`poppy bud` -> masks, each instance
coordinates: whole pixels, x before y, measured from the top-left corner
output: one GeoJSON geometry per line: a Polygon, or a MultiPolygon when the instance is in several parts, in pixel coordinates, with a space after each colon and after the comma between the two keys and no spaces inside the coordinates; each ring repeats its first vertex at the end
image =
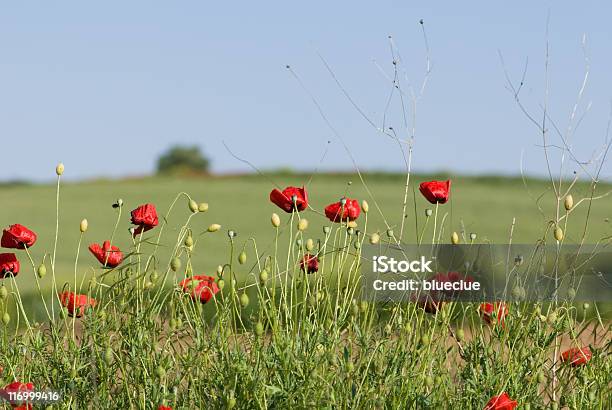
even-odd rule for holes
{"type": "Polygon", "coordinates": [[[265,269],[260,272],[259,277],[260,282],[264,283],[268,280],[269,276],[268,272],[265,269]]]}
{"type": "Polygon", "coordinates": [[[434,383],[434,379],[430,376],[428,376],[425,378],[425,382],[426,386],[430,388],[433,387],[434,383]]]}
{"type": "Polygon", "coordinates": [[[10,316],[7,311],[3,314],[2,321],[5,326],[9,324],[10,320],[10,316]]]}
{"type": "Polygon", "coordinates": [[[0,299],[5,299],[7,297],[8,293],[7,288],[3,285],[1,285],[0,288],[0,299]]]}
{"type": "Polygon", "coordinates": [[[388,229],[387,232],[387,236],[391,238],[392,237],[394,236],[394,231],[392,229],[388,229]]]}
{"type": "Polygon", "coordinates": [[[354,229],[352,227],[348,227],[347,230],[347,234],[350,236],[354,234],[354,229]]]}
{"type": "Polygon", "coordinates": [[[196,213],[199,211],[197,202],[193,200],[190,200],[188,204],[188,206],[192,213],[196,213]]]}
{"type": "Polygon", "coordinates": [[[586,302],[584,303],[583,304],[583,310],[588,310],[590,308],[590,304],[586,302]]]}
{"type": "Polygon", "coordinates": [[[223,290],[223,289],[225,285],[225,281],[223,279],[219,279],[217,283],[219,289],[222,290],[223,290]]]}
{"type": "Polygon", "coordinates": [[[323,229],[324,234],[328,234],[330,231],[332,229],[328,226],[324,226],[323,229]]]}
{"type": "Polygon", "coordinates": [[[221,276],[223,273],[224,267],[222,265],[218,265],[216,271],[219,276],[221,276]]]}
{"type": "Polygon", "coordinates": [[[65,168],[63,163],[59,163],[56,167],[56,173],[59,177],[60,176],[64,173],[64,170],[65,168]]]}
{"type": "Polygon", "coordinates": [[[356,241],[355,243],[354,241],[354,245],[353,245],[356,250],[359,250],[361,247],[361,243],[356,241]]]}
{"type": "Polygon", "coordinates": [[[150,276],[150,280],[154,283],[156,283],[159,278],[159,273],[156,271],[154,271],[150,276]]]}
{"type": "Polygon", "coordinates": [[[379,243],[380,239],[380,235],[377,233],[373,233],[370,237],[369,241],[370,241],[371,244],[375,244],[379,243]]]}
{"type": "Polygon", "coordinates": [[[554,236],[557,241],[562,241],[564,237],[564,235],[563,231],[560,227],[556,227],[554,231],[554,236]]]}
{"type": "Polygon", "coordinates": [[[37,269],[37,273],[38,277],[42,279],[46,274],[46,266],[43,264],[41,264],[37,269]]]}
{"type": "Polygon", "coordinates": [[[570,299],[574,299],[576,295],[576,290],[573,288],[569,288],[567,293],[569,298],[570,299]]]}
{"type": "Polygon", "coordinates": [[[171,269],[175,272],[179,270],[181,266],[181,261],[178,257],[174,257],[171,261],[170,265],[171,269]]]}
{"type": "Polygon", "coordinates": [[[166,373],[165,369],[161,366],[158,366],[156,370],[156,375],[161,379],[165,377],[166,373]]]}
{"type": "Polygon", "coordinates": [[[88,227],[88,221],[87,219],[83,219],[80,223],[80,231],[81,233],[85,233],[87,231],[88,227]]]}
{"type": "Polygon", "coordinates": [[[273,213],[271,217],[271,222],[274,227],[279,227],[281,222],[280,219],[279,215],[275,213],[273,213]]]}
{"type": "Polygon", "coordinates": [[[308,251],[312,251],[314,248],[314,243],[313,239],[309,238],[306,242],[306,248],[308,251]]]}
{"type": "Polygon", "coordinates": [[[246,293],[242,293],[240,296],[240,303],[243,308],[246,308],[249,304],[249,298],[247,294],[246,293]]]}
{"type": "Polygon", "coordinates": [[[428,208],[428,209],[425,210],[425,213],[426,217],[430,217],[433,213],[433,210],[428,208]]]}
{"type": "Polygon", "coordinates": [[[365,200],[363,200],[361,205],[363,213],[368,213],[369,209],[369,205],[367,201],[365,200]]]}
{"type": "Polygon", "coordinates": [[[451,240],[452,244],[457,245],[459,242],[459,234],[458,236],[457,232],[453,232],[451,236],[451,240]]]}
{"type": "Polygon", "coordinates": [[[221,225],[217,224],[212,224],[207,228],[208,232],[217,232],[221,227],[221,225]]]}
{"type": "Polygon", "coordinates": [[[262,335],[264,331],[264,328],[262,323],[261,322],[257,322],[255,325],[255,333],[258,337],[262,335]]]}
{"type": "Polygon", "coordinates": [[[239,263],[242,264],[246,263],[247,257],[246,252],[243,251],[239,254],[238,259],[239,263]]]}
{"type": "Polygon", "coordinates": [[[298,230],[301,231],[305,231],[308,227],[308,220],[306,219],[300,219],[300,221],[298,223],[298,230]]]}
{"type": "Polygon", "coordinates": [[[430,343],[430,339],[428,335],[427,334],[423,334],[420,339],[421,344],[424,345],[428,345],[430,343]]]}
{"type": "Polygon", "coordinates": [[[574,203],[573,198],[571,194],[570,194],[565,197],[564,204],[565,209],[569,211],[570,210],[573,208],[574,203]]]}
{"type": "Polygon", "coordinates": [[[237,236],[236,232],[232,230],[228,230],[228,232],[227,233],[229,238],[232,239],[236,237],[237,236]]]}
{"type": "Polygon", "coordinates": [[[190,235],[185,238],[184,245],[189,248],[193,246],[194,242],[192,236],[190,235]]]}
{"type": "Polygon", "coordinates": [[[104,359],[107,365],[111,365],[113,362],[113,352],[111,348],[109,348],[111,347],[107,348],[105,352],[104,359]]]}
{"type": "Polygon", "coordinates": [[[456,334],[457,338],[459,341],[463,341],[465,338],[465,334],[464,330],[460,328],[460,329],[457,330],[456,334]]]}
{"type": "Polygon", "coordinates": [[[232,396],[227,399],[227,408],[229,409],[233,409],[236,405],[236,399],[232,396]]]}
{"type": "Polygon", "coordinates": [[[475,233],[470,233],[470,240],[473,241],[477,238],[477,234],[475,233]]]}
{"type": "Polygon", "coordinates": [[[209,208],[209,204],[204,202],[203,202],[198,205],[198,211],[201,212],[207,212],[209,208]]]}

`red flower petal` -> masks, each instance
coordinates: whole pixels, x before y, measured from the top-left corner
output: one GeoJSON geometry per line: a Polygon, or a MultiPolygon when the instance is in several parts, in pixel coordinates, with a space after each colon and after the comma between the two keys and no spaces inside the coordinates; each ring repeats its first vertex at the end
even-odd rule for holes
{"type": "Polygon", "coordinates": [[[451,180],[446,181],[430,181],[421,183],[419,187],[420,191],[423,195],[430,203],[434,204],[438,203],[443,204],[449,200],[451,180]]]}

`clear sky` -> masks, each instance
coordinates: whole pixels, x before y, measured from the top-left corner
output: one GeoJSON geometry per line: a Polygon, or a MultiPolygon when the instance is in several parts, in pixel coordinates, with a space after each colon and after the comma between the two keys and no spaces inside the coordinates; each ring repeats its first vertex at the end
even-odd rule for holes
{"type": "MultiPolygon", "coordinates": [[[[603,144],[612,95],[612,6],[609,2],[543,1],[350,1],[267,1],[219,2],[205,1],[134,1],[64,2],[32,1],[6,2],[0,7],[0,148],[3,158],[0,180],[49,178],[57,161],[65,162],[68,178],[149,174],[154,169],[156,157],[173,143],[199,144],[211,158],[216,172],[243,171],[249,167],[231,157],[222,144],[224,140],[236,154],[263,168],[288,167],[299,169],[352,169],[349,156],[285,66],[290,64],[319,103],[363,169],[401,170],[403,162],[396,143],[373,129],[348,102],[317,55],[321,53],[363,112],[380,126],[391,85],[377,66],[392,74],[388,35],[392,35],[402,58],[402,84],[420,84],[425,68],[425,50],[419,19],[424,19],[433,67],[425,93],[418,106],[414,166],[417,171],[447,170],[465,173],[519,173],[522,150],[527,173],[541,174],[545,171],[540,134],[521,113],[507,89],[497,50],[503,53],[510,76],[519,81],[527,56],[529,64],[522,96],[525,106],[540,119],[544,95],[544,56],[547,15],[550,11],[550,81],[549,104],[552,119],[564,131],[584,74],[582,35],[586,34],[590,64],[589,81],[578,116],[591,104],[571,142],[577,158],[585,161],[603,144]]],[[[397,98],[389,111],[387,123],[402,133],[402,122],[397,98]]],[[[604,165],[603,174],[610,178],[612,166],[604,165]]],[[[569,163],[568,172],[578,167],[569,163]]]]}

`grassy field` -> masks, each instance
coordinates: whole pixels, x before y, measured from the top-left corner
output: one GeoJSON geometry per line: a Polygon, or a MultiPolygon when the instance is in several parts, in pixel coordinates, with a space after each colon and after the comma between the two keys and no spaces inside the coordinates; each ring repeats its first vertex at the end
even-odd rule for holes
{"type": "MultiPolygon", "coordinates": [[[[61,280],[73,279],[76,253],[79,237],[79,222],[86,217],[90,228],[83,238],[77,273],[79,278],[92,272],[99,265],[87,249],[88,244],[109,239],[117,219],[117,212],[111,205],[120,197],[125,203],[114,243],[124,250],[131,248],[129,210],[148,202],[155,204],[161,219],[179,192],[186,192],[198,202],[209,202],[209,211],[195,216],[191,225],[195,235],[206,230],[211,223],[219,223],[223,227],[219,233],[205,235],[194,258],[194,268],[197,273],[212,274],[218,265],[226,263],[229,257],[227,230],[231,229],[238,233],[237,242],[240,246],[251,238],[255,238],[260,253],[269,252],[274,236],[270,223],[270,214],[280,210],[268,200],[269,191],[274,188],[273,181],[281,187],[306,184],[311,206],[320,213],[309,211],[303,215],[311,221],[309,233],[315,240],[322,235],[322,227],[330,222],[321,214],[324,207],[344,195],[369,201],[373,210],[369,213],[368,232],[386,233],[385,219],[397,235],[400,230],[405,176],[389,174],[371,174],[364,177],[374,201],[357,175],[315,175],[311,181],[309,175],[274,175],[268,178],[255,175],[177,179],[167,178],[149,178],[114,181],[105,180],[76,183],[62,183],[60,195],[60,240],[57,252],[57,273],[61,280]]],[[[513,243],[533,243],[544,236],[550,218],[553,214],[551,184],[541,180],[527,180],[526,184],[519,178],[487,177],[452,177],[444,175],[412,176],[403,238],[405,242],[414,243],[423,229],[426,208],[431,208],[418,191],[418,182],[436,178],[452,178],[451,201],[439,208],[439,223],[444,218],[442,242],[448,242],[452,231],[463,232],[467,239],[472,232],[477,234],[476,242],[508,243],[514,219],[513,243]],[[539,212],[538,207],[543,207],[544,214],[539,212]]],[[[55,226],[55,185],[2,185],[0,189],[0,224],[7,226],[14,223],[26,225],[38,233],[39,239],[31,253],[38,264],[45,254],[52,252],[55,226]]],[[[587,244],[612,234],[612,195],[593,202],[587,234],[587,244]]],[[[181,197],[169,217],[161,244],[168,246],[175,243],[178,231],[190,213],[186,197],[181,197]]],[[[588,204],[583,204],[570,217],[566,242],[580,241],[588,204]]],[[[576,201],[590,196],[590,185],[581,182],[571,190],[576,201]]],[[[22,291],[27,294],[36,288],[34,281],[21,281],[22,291]]],[[[167,261],[171,252],[167,247],[159,251],[160,260],[167,261]]],[[[595,195],[600,195],[612,189],[610,185],[600,184],[595,195]]],[[[432,223],[428,223],[423,238],[431,238],[432,223]]],[[[22,275],[31,275],[33,270],[24,264],[22,275]]],[[[155,241],[157,233],[155,229],[149,237],[155,241]]]]}
{"type": "MultiPolygon", "coordinates": [[[[30,265],[25,251],[16,251],[23,267],[17,278],[4,280],[0,301],[3,324],[0,334],[0,383],[31,382],[38,388],[61,391],[60,408],[180,408],[452,408],[479,409],[502,395],[521,408],[610,408],[610,325],[598,305],[522,303],[445,303],[432,308],[420,303],[376,303],[360,299],[360,257],[368,238],[337,224],[324,234],[324,227],[332,225],[320,211],[343,195],[369,201],[369,210],[357,219],[357,229],[370,235],[377,231],[384,237],[391,228],[403,241],[414,244],[420,236],[424,242],[448,243],[454,230],[465,240],[475,233],[474,242],[508,243],[531,243],[554,240],[550,222],[555,219],[555,200],[547,182],[493,177],[452,177],[451,200],[438,208],[437,229],[425,210],[433,207],[415,190],[419,182],[448,176],[412,176],[405,216],[402,212],[404,178],[399,175],[369,174],[364,185],[356,175],[273,175],[266,177],[252,175],[174,179],[157,178],[71,183],[61,185],[56,273],[59,284],[74,290],[73,280],[85,283],[78,298],[82,311],[68,303],[41,303],[34,269],[46,257],[47,274],[39,281],[48,302],[52,293],[49,254],[54,250],[56,186],[7,184],[0,188],[2,226],[21,223],[38,233],[30,265]],[[273,181],[281,187],[306,184],[312,209],[299,213],[310,225],[298,233],[283,212],[280,228],[273,228],[269,217],[280,210],[268,200],[273,181]],[[118,224],[114,242],[127,254],[140,250],[103,279],[99,263],[87,250],[88,244],[109,239],[118,224]],[[132,244],[129,211],[144,203],[156,204],[161,224],[132,244]],[[299,270],[307,242],[325,237],[317,271],[307,275],[299,270]],[[162,287],[146,264],[153,253],[160,275],[168,275],[168,286],[188,277],[192,286],[206,285],[215,296],[208,299],[187,285],[162,287]],[[208,212],[191,213],[187,196],[187,192],[195,201],[209,203],[208,212]],[[79,222],[87,217],[89,228],[80,240],[79,222]],[[584,355],[584,364],[577,364],[563,354],[584,355]],[[195,244],[185,246],[187,221],[195,244]],[[232,257],[228,230],[236,231],[232,257]],[[218,232],[205,233],[210,224],[223,225],[218,232]],[[120,197],[124,204],[121,212],[112,206],[120,197]],[[235,277],[239,283],[248,280],[249,288],[232,285],[235,277]],[[227,264],[221,276],[215,273],[217,266],[227,264]],[[213,280],[192,275],[209,274],[213,280]],[[583,346],[579,353],[566,350],[583,346]],[[154,245],[163,229],[159,247],[154,245]]],[[[588,206],[589,184],[576,184],[572,190],[575,205],[567,220],[565,243],[581,242],[587,218],[586,244],[611,236],[612,196],[605,196],[588,206]]],[[[612,187],[602,184],[594,195],[605,195],[612,187]]]]}

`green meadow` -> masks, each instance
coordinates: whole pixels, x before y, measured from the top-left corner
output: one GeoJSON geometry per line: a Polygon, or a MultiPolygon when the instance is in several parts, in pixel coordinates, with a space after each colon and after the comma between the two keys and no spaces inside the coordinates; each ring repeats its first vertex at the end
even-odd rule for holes
{"type": "MultiPolygon", "coordinates": [[[[231,229],[237,233],[236,242],[240,248],[247,241],[255,238],[259,254],[267,254],[273,244],[274,232],[270,223],[271,213],[278,212],[285,222],[290,218],[269,201],[268,196],[275,184],[282,188],[289,185],[306,185],[312,209],[302,215],[310,221],[308,236],[315,240],[323,236],[322,227],[331,224],[322,213],[323,208],[344,195],[369,201],[371,210],[368,215],[368,233],[379,231],[384,236],[388,224],[397,236],[401,229],[405,176],[393,174],[364,174],[365,186],[357,175],[343,174],[292,175],[274,174],[265,177],[256,175],[191,178],[153,178],[118,180],[102,180],[61,184],[56,272],[60,280],[73,280],[79,237],[79,222],[85,217],[89,222],[89,229],[83,236],[77,268],[78,279],[100,267],[87,248],[88,244],[110,239],[119,213],[111,206],[121,197],[124,205],[113,243],[128,253],[133,244],[129,233],[130,210],[145,202],[156,204],[161,223],[166,214],[168,224],[161,239],[162,248],[158,252],[161,261],[167,261],[179,230],[190,214],[186,197],[179,197],[170,215],[167,210],[180,192],[186,193],[198,202],[208,202],[209,211],[195,215],[190,222],[195,238],[214,222],[223,226],[215,234],[207,233],[199,237],[198,250],[194,256],[194,272],[212,274],[218,265],[228,262],[229,251],[227,231],[231,229]]],[[[470,233],[477,233],[476,242],[508,243],[512,231],[513,243],[532,243],[546,236],[547,228],[554,213],[554,195],[549,182],[543,180],[496,177],[474,177],[439,175],[412,175],[410,184],[404,224],[403,241],[414,243],[421,234],[425,241],[432,239],[433,217],[426,224],[425,209],[433,207],[418,193],[418,182],[436,178],[450,178],[452,182],[450,201],[438,209],[438,224],[443,227],[441,242],[449,242],[452,231],[458,232],[463,240],[469,240],[470,233]]],[[[56,188],[54,184],[5,184],[0,187],[0,222],[4,227],[17,222],[27,226],[38,234],[38,241],[31,252],[36,264],[52,252],[55,229],[56,188]]],[[[586,200],[570,215],[565,242],[580,242],[585,226],[585,216],[590,212],[585,242],[592,243],[612,234],[612,195],[593,201],[590,211],[586,200]]],[[[35,289],[32,266],[23,255],[19,286],[25,294],[35,289]]],[[[578,183],[571,189],[575,202],[591,196],[590,184],[578,183]]],[[[599,184],[594,195],[601,195],[612,189],[611,185],[599,184]]],[[[157,239],[159,227],[144,236],[153,241],[157,239]]],[[[246,247],[251,254],[252,244],[246,247]]]]}

